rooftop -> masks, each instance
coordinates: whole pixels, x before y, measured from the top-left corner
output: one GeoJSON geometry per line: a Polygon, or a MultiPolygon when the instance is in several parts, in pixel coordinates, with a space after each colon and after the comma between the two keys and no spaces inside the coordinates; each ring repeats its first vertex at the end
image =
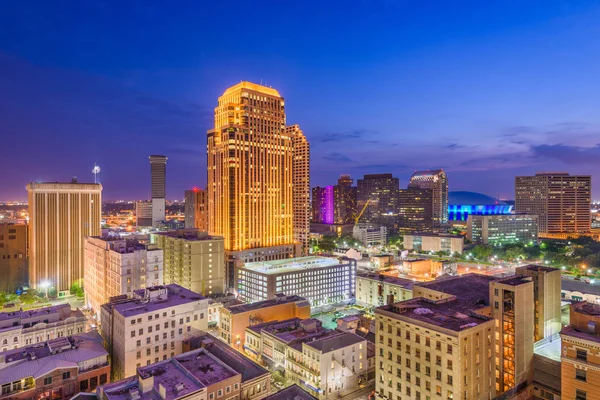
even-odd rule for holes
{"type": "Polygon", "coordinates": [[[518,286],[527,283],[532,282],[530,278],[522,276],[513,275],[505,278],[498,279],[496,282],[511,286],[518,286]]]}
{"type": "Polygon", "coordinates": [[[357,273],[357,278],[369,279],[382,282],[401,286],[408,289],[412,289],[414,282],[413,280],[394,276],[374,273],[364,272],[357,273]]]}
{"type": "Polygon", "coordinates": [[[11,382],[29,377],[38,378],[57,368],[66,368],[73,367],[78,368],[79,364],[100,357],[108,357],[108,353],[103,346],[103,340],[99,333],[95,330],[84,334],[54,339],[29,346],[11,350],[0,353],[0,384],[11,382]]]}
{"type": "Polygon", "coordinates": [[[572,326],[573,325],[569,325],[565,327],[560,332],[561,336],[570,336],[579,339],[587,340],[595,342],[600,343],[600,337],[595,334],[589,332],[583,331],[572,326]]]}
{"type": "Polygon", "coordinates": [[[10,328],[10,329],[21,328],[29,328],[40,322],[51,323],[63,321],[71,317],[78,319],[79,318],[85,318],[84,314],[79,310],[72,310],[70,304],[66,303],[58,305],[30,310],[25,311],[21,310],[10,312],[4,312],[0,313],[0,330],[10,328]]]}
{"type": "Polygon", "coordinates": [[[464,237],[465,236],[446,233],[441,233],[421,232],[413,232],[413,233],[405,235],[403,236],[414,236],[429,237],[450,238],[460,239],[464,239],[464,237]]]}
{"type": "MultiPolygon", "coordinates": [[[[213,384],[238,375],[238,373],[221,360],[216,357],[204,349],[198,349],[174,357],[181,365],[187,371],[205,386],[209,386],[213,384]]],[[[142,376],[142,368],[139,369],[140,376],[142,376]]]]}
{"type": "Polygon", "coordinates": [[[255,262],[246,263],[243,269],[250,270],[265,274],[280,274],[310,269],[330,267],[331,266],[339,265],[342,263],[336,258],[331,258],[312,256],[306,256],[308,257],[291,258],[278,260],[255,262]]]}
{"type": "Polygon", "coordinates": [[[324,338],[315,340],[305,344],[310,347],[318,351],[321,351],[323,354],[340,349],[356,344],[364,342],[366,346],[366,339],[355,334],[347,332],[344,332],[333,335],[333,334],[324,338]]]}
{"type": "Polygon", "coordinates": [[[245,89],[254,91],[258,92],[272,96],[281,97],[278,91],[272,88],[247,81],[242,81],[237,84],[226,89],[222,96],[230,94],[238,90],[245,89]]]}
{"type": "Polygon", "coordinates": [[[571,311],[581,314],[592,316],[600,316],[600,304],[591,303],[586,301],[581,302],[577,303],[571,305],[571,311]]]}
{"type": "Polygon", "coordinates": [[[317,398],[311,395],[305,391],[295,384],[294,384],[276,393],[264,398],[264,400],[317,400],[317,398]]]}
{"type": "Polygon", "coordinates": [[[151,287],[134,291],[133,297],[125,299],[116,299],[102,306],[112,312],[117,312],[127,318],[133,316],[190,303],[196,302],[205,298],[199,294],[175,284],[151,287]]]}
{"type": "Polygon", "coordinates": [[[293,318],[283,321],[268,322],[263,324],[257,325],[259,327],[257,332],[264,332],[274,337],[287,344],[293,343],[304,342],[308,340],[323,336],[331,331],[322,327],[321,321],[314,319],[308,319],[302,320],[299,318],[293,318]]]}
{"type": "Polygon", "coordinates": [[[421,297],[408,300],[397,303],[376,308],[375,313],[385,315],[394,314],[410,319],[412,323],[422,323],[458,332],[472,328],[494,319],[478,314],[470,310],[470,304],[466,304],[455,296],[446,299],[434,300],[426,299],[421,297]]]}
{"type": "Polygon", "coordinates": [[[444,173],[443,169],[436,169],[434,170],[428,170],[416,171],[412,174],[411,179],[413,178],[422,177],[432,177],[436,175],[443,174],[445,174],[444,173]]]}
{"type": "Polygon", "coordinates": [[[207,233],[197,229],[180,229],[164,232],[159,232],[153,233],[153,235],[162,236],[173,238],[183,239],[189,241],[194,241],[217,240],[223,240],[223,238],[219,236],[212,236],[207,233]]]}
{"type": "Polygon", "coordinates": [[[222,361],[234,370],[242,375],[242,382],[249,381],[266,374],[270,374],[270,372],[253,361],[236,351],[213,336],[208,334],[189,339],[190,347],[193,348],[203,348],[217,358],[222,361]]]}
{"type": "Polygon", "coordinates": [[[525,266],[519,267],[518,266],[517,271],[520,269],[526,269],[530,271],[545,272],[552,272],[561,271],[557,268],[540,265],[532,264],[530,264],[525,266]]]}
{"type": "Polygon", "coordinates": [[[304,298],[296,295],[284,296],[280,295],[276,295],[276,298],[257,302],[248,304],[243,304],[224,306],[223,308],[227,310],[232,314],[236,314],[253,311],[259,309],[274,306],[280,304],[285,304],[297,302],[300,302],[299,306],[310,306],[309,302],[304,298]]]}
{"type": "Polygon", "coordinates": [[[470,273],[457,276],[448,277],[427,282],[415,282],[414,285],[450,295],[457,296],[464,304],[471,304],[472,307],[480,307],[485,305],[489,305],[489,283],[498,279],[494,277],[482,274],[470,273]]]}
{"type": "Polygon", "coordinates": [[[506,203],[493,197],[483,194],[475,192],[463,191],[450,191],[448,195],[448,204],[463,205],[506,205],[506,203]]]}

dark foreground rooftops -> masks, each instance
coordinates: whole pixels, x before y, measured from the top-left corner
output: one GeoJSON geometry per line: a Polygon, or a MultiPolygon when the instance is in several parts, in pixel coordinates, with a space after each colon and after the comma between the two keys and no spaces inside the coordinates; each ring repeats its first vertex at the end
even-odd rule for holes
{"type": "Polygon", "coordinates": [[[294,384],[276,393],[265,398],[264,400],[317,400],[317,398],[311,395],[305,391],[295,384],[294,384]]]}

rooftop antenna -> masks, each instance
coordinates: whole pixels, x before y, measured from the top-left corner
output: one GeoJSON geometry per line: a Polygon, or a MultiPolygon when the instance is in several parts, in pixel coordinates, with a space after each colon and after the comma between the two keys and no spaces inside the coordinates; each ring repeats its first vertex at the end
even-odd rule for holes
{"type": "Polygon", "coordinates": [[[92,172],[94,175],[94,183],[97,183],[97,174],[100,173],[101,170],[99,166],[95,163],[92,172]]]}

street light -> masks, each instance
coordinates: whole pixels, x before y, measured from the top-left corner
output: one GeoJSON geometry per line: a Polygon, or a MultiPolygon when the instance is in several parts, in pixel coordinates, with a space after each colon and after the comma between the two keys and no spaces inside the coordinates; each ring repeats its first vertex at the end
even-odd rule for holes
{"type": "Polygon", "coordinates": [[[48,298],[48,289],[49,289],[51,284],[50,281],[46,281],[48,280],[40,282],[39,287],[43,289],[45,289],[46,298],[48,298]]]}

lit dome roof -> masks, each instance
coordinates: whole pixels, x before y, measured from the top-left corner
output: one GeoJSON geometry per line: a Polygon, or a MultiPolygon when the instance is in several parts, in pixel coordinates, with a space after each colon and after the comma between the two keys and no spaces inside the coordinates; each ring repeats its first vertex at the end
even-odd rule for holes
{"type": "Polygon", "coordinates": [[[448,204],[467,205],[502,205],[506,204],[506,203],[490,196],[483,194],[474,192],[464,191],[450,191],[448,195],[448,204]]]}

